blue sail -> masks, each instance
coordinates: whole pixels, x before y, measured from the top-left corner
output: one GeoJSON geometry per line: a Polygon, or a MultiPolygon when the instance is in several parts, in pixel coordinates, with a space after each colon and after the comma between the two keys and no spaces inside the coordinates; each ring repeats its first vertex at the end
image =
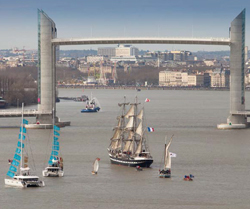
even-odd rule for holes
{"type": "Polygon", "coordinates": [[[59,140],[57,139],[59,138],[54,136],[54,141],[59,140]]]}
{"type": "Polygon", "coordinates": [[[15,159],[19,161],[21,160],[21,156],[16,154],[14,155],[14,159],[15,159]]]}
{"type": "Polygon", "coordinates": [[[28,121],[25,119],[23,119],[23,124],[28,124],[28,121]]]}
{"type": "Polygon", "coordinates": [[[53,146],[52,149],[58,151],[59,151],[59,146],[53,146]]]}
{"type": "Polygon", "coordinates": [[[54,141],[53,144],[54,145],[59,146],[59,142],[58,141],[54,141]]]}
{"type": "Polygon", "coordinates": [[[55,124],[54,126],[54,130],[59,131],[60,131],[60,127],[56,126],[55,124]]]}
{"type": "Polygon", "coordinates": [[[52,150],[51,155],[56,156],[58,156],[58,152],[57,151],[53,151],[52,150]]]}
{"type": "Polygon", "coordinates": [[[16,152],[14,153],[20,154],[21,153],[21,149],[17,148],[16,147],[16,152]]]}
{"type": "Polygon", "coordinates": [[[26,128],[24,127],[20,127],[20,132],[26,133],[26,128]]]}
{"type": "Polygon", "coordinates": [[[19,141],[18,140],[17,146],[19,147],[23,146],[21,147],[24,148],[24,144],[19,141]]]}
{"type": "Polygon", "coordinates": [[[54,135],[56,136],[60,136],[60,134],[56,131],[54,131],[54,135]]]}
{"type": "MultiPolygon", "coordinates": [[[[21,157],[20,155],[22,151],[21,150],[20,148],[24,148],[24,143],[21,142],[24,140],[25,140],[25,135],[22,133],[26,133],[26,128],[21,126],[20,128],[20,132],[18,138],[21,141],[18,141],[16,151],[15,149],[15,154],[12,161],[11,165],[8,172],[7,171],[7,176],[11,177],[12,178],[14,177],[16,172],[17,172],[17,167],[20,165],[21,157]]],[[[22,120],[23,124],[28,124],[28,121],[24,119],[22,120]]]]}
{"type": "Polygon", "coordinates": [[[9,171],[17,172],[17,168],[11,165],[9,169],[9,171]]]}
{"type": "Polygon", "coordinates": [[[15,176],[15,173],[13,173],[10,171],[7,172],[7,176],[8,176],[12,178],[15,176]]]}
{"type": "Polygon", "coordinates": [[[14,160],[13,160],[11,164],[15,166],[19,166],[20,163],[18,161],[14,160]]]}

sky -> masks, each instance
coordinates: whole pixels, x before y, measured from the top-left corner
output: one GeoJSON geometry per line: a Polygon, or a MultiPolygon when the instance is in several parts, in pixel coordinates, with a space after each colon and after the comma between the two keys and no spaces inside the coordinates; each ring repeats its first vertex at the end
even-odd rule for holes
{"type": "MultiPolygon", "coordinates": [[[[10,49],[16,47],[20,49],[32,50],[37,49],[37,21],[37,9],[42,9],[56,24],[58,38],[122,37],[189,37],[204,38],[208,37],[225,38],[229,38],[229,29],[231,21],[246,7],[246,46],[250,46],[250,6],[250,0],[90,0],[25,0],[0,0],[0,49],[10,49]]],[[[228,46],[185,45],[142,44],[140,45],[134,45],[141,50],[172,50],[207,51],[229,50],[228,46]]],[[[117,45],[80,45],[78,46],[63,46],[60,48],[66,50],[71,49],[97,49],[98,47],[113,46],[117,45]]]]}

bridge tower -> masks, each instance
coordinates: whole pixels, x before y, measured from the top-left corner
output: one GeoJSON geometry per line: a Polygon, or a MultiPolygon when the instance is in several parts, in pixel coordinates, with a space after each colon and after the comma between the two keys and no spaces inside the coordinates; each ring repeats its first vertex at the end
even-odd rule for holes
{"type": "MultiPolygon", "coordinates": [[[[55,96],[56,98],[56,73],[55,69],[56,63],[56,47],[52,44],[51,40],[57,37],[57,31],[55,23],[41,10],[38,10],[38,69],[38,111],[51,111],[52,113],[53,107],[56,114],[55,96]]],[[[38,115],[36,119],[41,124],[52,124],[52,114],[47,115],[38,115]]],[[[55,118],[55,119],[57,123],[57,118],[55,118]]]]}
{"type": "Polygon", "coordinates": [[[245,14],[246,12],[245,9],[231,22],[230,33],[230,73],[231,77],[230,88],[230,112],[229,116],[227,120],[227,124],[221,124],[217,126],[220,129],[242,128],[246,128],[248,124],[247,123],[247,118],[245,110],[245,14]]]}

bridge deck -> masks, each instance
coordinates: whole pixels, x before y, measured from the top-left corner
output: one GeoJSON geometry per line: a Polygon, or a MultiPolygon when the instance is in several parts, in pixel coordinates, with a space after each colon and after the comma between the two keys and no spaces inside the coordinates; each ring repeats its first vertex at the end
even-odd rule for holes
{"type": "MultiPolygon", "coordinates": [[[[24,110],[23,115],[26,117],[36,117],[38,115],[50,115],[53,113],[49,111],[45,111],[29,110],[24,110]]],[[[0,111],[0,117],[21,117],[22,115],[22,111],[20,110],[2,110],[4,111],[0,111]]]]}
{"type": "Polygon", "coordinates": [[[179,38],[153,37],[149,38],[145,37],[137,38],[133,37],[131,38],[69,38],[63,39],[55,38],[57,39],[52,39],[52,43],[55,45],[78,45],[83,44],[81,45],[94,44],[189,44],[210,45],[224,45],[229,46],[231,42],[229,38],[179,38]]]}

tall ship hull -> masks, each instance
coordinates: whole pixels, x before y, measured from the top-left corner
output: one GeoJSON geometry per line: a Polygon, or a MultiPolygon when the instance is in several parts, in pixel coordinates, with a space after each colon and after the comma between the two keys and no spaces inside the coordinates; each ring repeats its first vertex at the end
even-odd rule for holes
{"type": "Polygon", "coordinates": [[[140,166],[141,167],[151,167],[149,166],[153,163],[153,159],[143,158],[139,159],[131,158],[127,158],[117,157],[110,155],[109,155],[111,163],[113,164],[125,166],[132,167],[140,166]]]}

